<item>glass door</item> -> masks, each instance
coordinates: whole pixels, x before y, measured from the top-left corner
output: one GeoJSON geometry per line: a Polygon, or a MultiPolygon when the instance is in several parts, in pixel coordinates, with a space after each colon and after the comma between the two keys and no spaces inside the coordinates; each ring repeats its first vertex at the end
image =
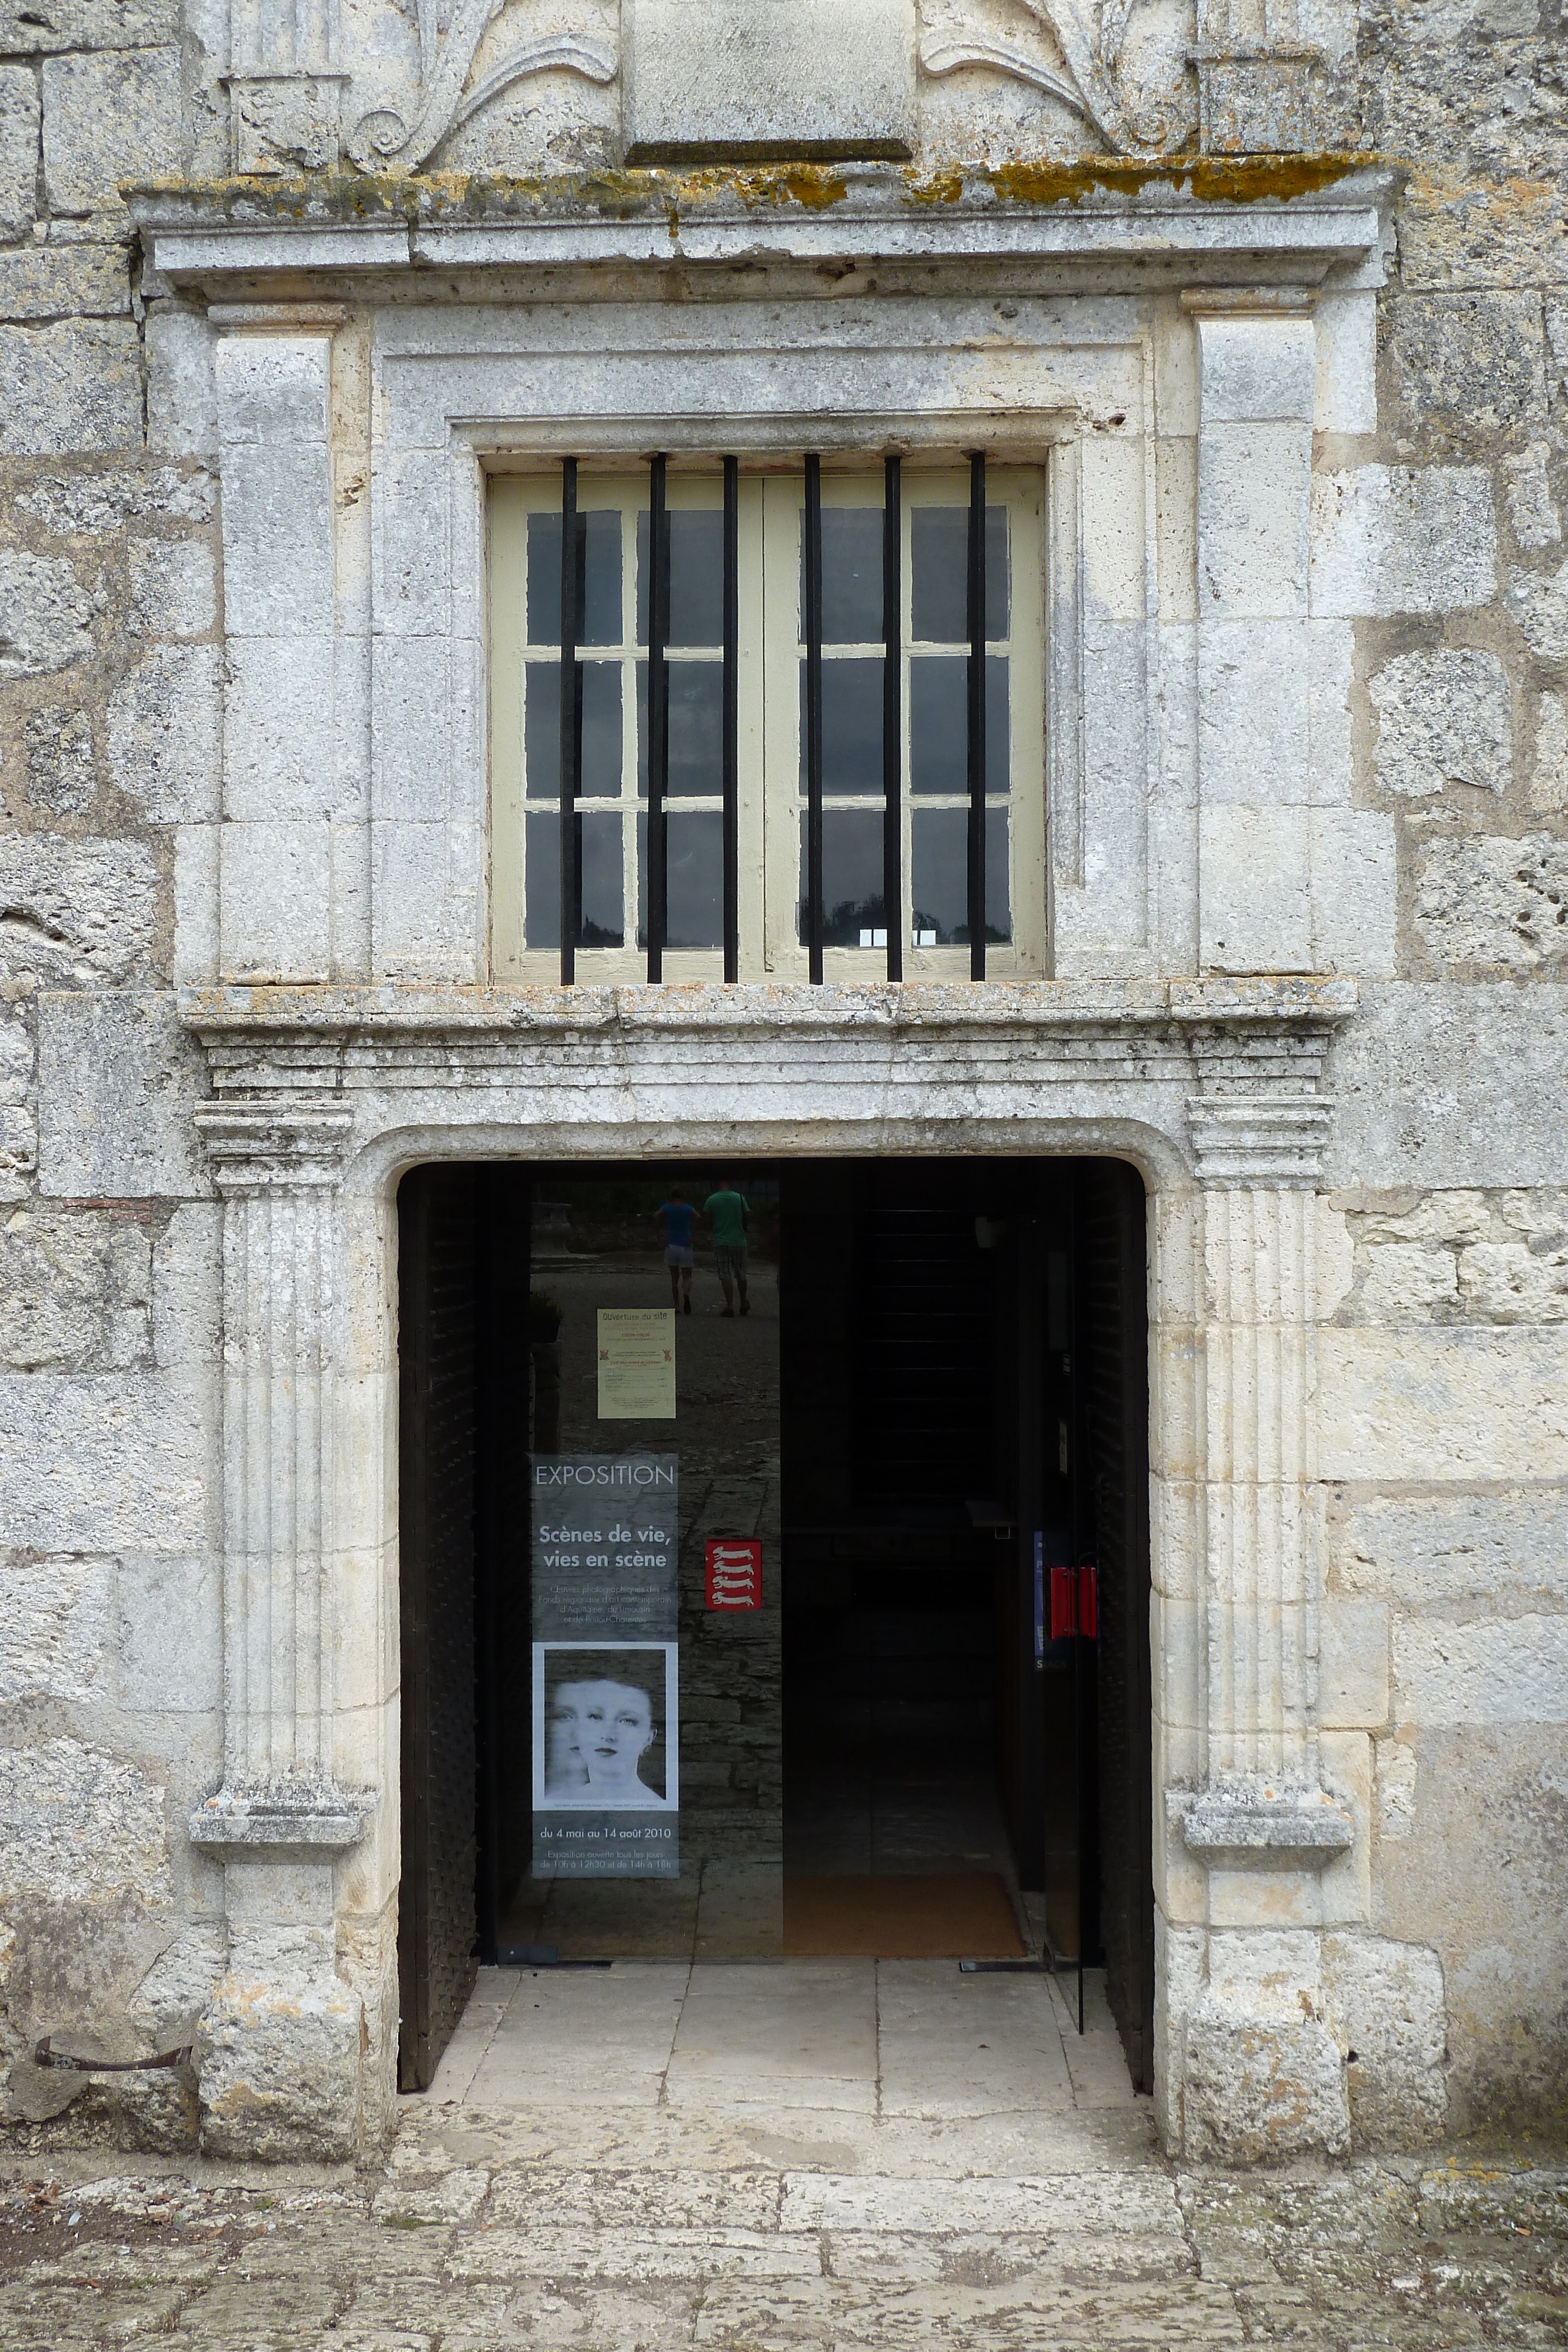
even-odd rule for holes
{"type": "Polygon", "coordinates": [[[782,1949],[782,1702],[779,1627],[779,1185],[762,1171],[716,1164],[626,1171],[536,1171],[529,1241],[528,1570],[530,1626],[528,1868],[501,1908],[498,1958],[751,1957],[782,1949]]]}

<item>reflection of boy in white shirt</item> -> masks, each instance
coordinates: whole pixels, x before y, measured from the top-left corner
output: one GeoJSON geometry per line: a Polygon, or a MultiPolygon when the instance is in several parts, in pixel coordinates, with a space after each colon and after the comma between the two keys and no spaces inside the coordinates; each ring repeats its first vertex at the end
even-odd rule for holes
{"type": "Polygon", "coordinates": [[[549,1767],[543,1798],[545,1805],[564,1801],[620,1806],[663,1799],[640,1777],[639,1762],[653,1740],[652,1708],[647,1694],[635,1686],[607,1679],[561,1683],[556,1689],[549,1723],[549,1767]]]}

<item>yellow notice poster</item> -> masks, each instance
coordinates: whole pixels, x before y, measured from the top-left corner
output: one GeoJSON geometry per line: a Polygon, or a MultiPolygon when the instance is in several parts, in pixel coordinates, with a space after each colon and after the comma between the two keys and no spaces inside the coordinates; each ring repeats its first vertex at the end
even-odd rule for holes
{"type": "Polygon", "coordinates": [[[598,1309],[598,1418],[616,1420],[645,1419],[672,1420],[676,1417],[675,1360],[675,1316],[673,1309],[598,1309]]]}

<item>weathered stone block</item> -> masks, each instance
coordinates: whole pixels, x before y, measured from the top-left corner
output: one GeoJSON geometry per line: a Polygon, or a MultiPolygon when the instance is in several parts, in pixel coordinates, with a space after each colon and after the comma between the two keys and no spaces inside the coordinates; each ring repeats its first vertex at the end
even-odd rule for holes
{"type": "Polygon", "coordinates": [[[1510,613],[1519,625],[1530,651],[1541,660],[1556,661],[1568,657],[1568,562],[1550,575],[1515,569],[1510,575],[1506,600],[1510,613]]]}
{"type": "Polygon", "coordinates": [[[1488,837],[1432,842],[1417,865],[1415,922],[1418,935],[1437,961],[1452,965],[1477,965],[1514,971],[1533,971],[1568,957],[1568,841],[1537,832],[1519,838],[1488,837]]]}
{"type": "Polygon", "coordinates": [[[630,160],[702,160],[706,155],[818,149],[850,155],[911,152],[915,134],[915,23],[912,0],[874,0],[849,14],[828,0],[629,0],[623,22],[622,129],[630,160]]]}
{"type": "Polygon", "coordinates": [[[1347,2061],[1346,2074],[1353,2142],[1359,2148],[1403,2148],[1426,2145],[1440,2136],[1447,2116],[1446,2055],[1447,2017],[1441,1961],[1435,1950],[1372,1935],[1341,1931],[1328,1933],[1323,1941],[1323,1988],[1329,2016],[1347,2061]]]}
{"type": "Polygon", "coordinates": [[[1542,421],[1546,414],[1545,351],[1540,298],[1535,292],[1495,290],[1451,295],[1407,295],[1395,306],[1390,351],[1394,384],[1409,420],[1427,431],[1436,424],[1458,438],[1480,441],[1517,426],[1542,421]]]}
{"type": "Polygon", "coordinates": [[[156,1901],[168,1901],[167,1832],[162,1788],[133,1764],[71,1738],[55,1738],[29,1747],[0,1748],[0,1894],[10,1899],[42,1896],[67,1900],[122,1890],[156,1901]]]}
{"type": "Polygon", "coordinates": [[[1533,808],[1543,814],[1559,815],[1568,807],[1568,707],[1561,695],[1544,693],[1538,699],[1534,765],[1531,782],[1531,801],[1533,808]]]}
{"type": "Polygon", "coordinates": [[[1199,616],[1265,618],[1301,617],[1306,614],[1311,427],[1307,420],[1204,425],[1198,448],[1199,616]]]}
{"type": "Polygon", "coordinates": [[[1321,1613],[1320,1700],[1321,1722],[1328,1728],[1366,1728],[1383,1725],[1388,1714],[1389,1629],[1387,1609],[1380,1602],[1346,1601],[1335,1598],[1323,1601],[1321,1613]]]}
{"type": "Polygon", "coordinates": [[[1306,804],[1310,798],[1309,763],[1312,681],[1305,660],[1306,631],[1299,621],[1207,621],[1198,633],[1198,745],[1202,798],[1206,806],[1226,803],[1306,804]]]}
{"type": "Polygon", "coordinates": [[[1511,742],[1509,680],[1501,660],[1486,651],[1437,649],[1398,656],[1372,678],[1369,694],[1379,719],[1375,757],[1377,782],[1385,789],[1408,798],[1434,793],[1457,784],[1501,792],[1510,781],[1511,742]]]}
{"type": "Polygon", "coordinates": [[[1312,964],[1315,969],[1381,977],[1394,973],[1396,961],[1396,929],[1397,863],[1393,820],[1375,812],[1320,806],[1310,811],[1307,824],[1311,876],[1312,964]]]}
{"type": "Polygon", "coordinates": [[[48,58],[42,68],[44,173],[50,205],[56,214],[89,214],[119,208],[119,184],[178,172],[183,154],[179,51],[172,46],[147,49],[113,49],[48,58]]]}
{"type": "Polygon", "coordinates": [[[120,1371],[110,1374],[0,1373],[0,1543],[68,1551],[193,1551],[207,1539],[209,1444],[204,1417],[210,1406],[209,1384],[178,1375],[120,1371]]]}
{"type": "Polygon", "coordinates": [[[37,83],[33,72],[24,65],[0,65],[0,237],[24,236],[36,213],[38,137],[40,115],[37,83]]]}
{"type": "Polygon", "coordinates": [[[7,384],[7,400],[0,409],[0,453],[19,455],[110,450],[137,446],[142,433],[140,358],[135,325],[130,320],[72,320],[37,327],[0,327],[0,380],[7,384]]]}
{"type": "Polygon", "coordinates": [[[1556,1247],[1521,1243],[1481,1244],[1464,1251],[1458,1261],[1459,1297],[1472,1319],[1504,1323],[1538,1323],[1568,1319],[1568,1239],[1559,1235],[1556,1247]]]}
{"type": "Polygon", "coordinates": [[[1536,551],[1561,542],[1562,528],[1547,473],[1548,448],[1544,443],[1536,443],[1524,452],[1506,461],[1503,469],[1511,523],[1517,544],[1525,551],[1536,551]]]}
{"type": "Polygon", "coordinates": [[[42,1102],[40,1188],[47,1195],[83,1198],[189,1198],[205,1194],[210,1187],[192,1124],[191,1107],[205,1091],[200,1052],[177,1024],[168,997],[131,992],[96,992],[90,994],[50,994],[41,1000],[39,1013],[39,1081],[42,1102]]]}
{"type": "Polygon", "coordinates": [[[213,455],[218,447],[216,394],[213,358],[213,337],[204,317],[187,310],[158,307],[151,309],[145,323],[148,385],[148,446],[152,449],[181,455],[213,455]]]}
{"type": "Polygon", "coordinates": [[[64,0],[44,11],[31,0],[0,0],[0,48],[14,56],[49,54],[65,51],[146,47],[178,39],[181,22],[176,0],[64,0]]]}
{"type": "Polygon", "coordinates": [[[203,635],[213,628],[217,614],[214,551],[203,541],[132,540],[128,551],[135,619],[153,635],[178,637],[203,635]]]}
{"type": "Polygon", "coordinates": [[[1378,1496],[1356,1505],[1329,1525],[1331,1571],[1334,1584],[1345,1591],[1396,1598],[1411,1612],[1450,1608],[1456,1603],[1483,1601],[1500,1613],[1543,1606],[1548,1594],[1555,1605],[1568,1605],[1568,1491],[1542,1490],[1405,1497],[1378,1496]]]}
{"type": "Polygon", "coordinates": [[[1386,1242],[1365,1250],[1356,1304],[1362,1319],[1376,1325],[1432,1321],[1434,1308],[1450,1307],[1458,1300],[1458,1263],[1452,1251],[1430,1248],[1418,1242],[1386,1242]]]}
{"type": "Polygon", "coordinates": [[[329,470],[325,446],[226,447],[223,464],[224,583],[225,625],[233,635],[295,639],[312,635],[329,636],[332,626],[334,588],[329,470]]]}
{"type": "Polygon", "coordinates": [[[109,708],[109,760],[114,782],[122,792],[141,802],[153,823],[184,824],[217,818],[220,794],[219,652],[215,646],[155,646],[110,698],[109,708]]]}
{"type": "Polygon", "coordinates": [[[335,646],[329,635],[311,638],[242,637],[230,639],[224,729],[224,814],[232,821],[263,824],[278,819],[328,816],[334,803],[338,742],[334,723],[335,646]]]}
{"type": "Polygon", "coordinates": [[[155,1360],[161,1364],[175,1368],[203,1361],[216,1362],[221,1350],[221,1213],[216,1203],[194,1202],[176,1209],[152,1254],[152,1332],[155,1360]]]}
{"type": "Polygon", "coordinates": [[[1479,468],[1368,467],[1314,478],[1311,604],[1316,615],[1350,618],[1404,613],[1439,612],[1490,604],[1496,593],[1496,530],[1490,478],[1479,468]]]}
{"type": "Polygon", "coordinates": [[[1425,1618],[1396,1621],[1394,1643],[1396,1717],[1422,1727],[1568,1723],[1568,1614],[1531,1614],[1499,1622],[1457,1622],[1425,1618]]]}
{"type": "Polygon", "coordinates": [[[1413,1832],[1418,1777],[1418,1761],[1415,1748],[1394,1738],[1375,1741],[1375,1781],[1378,1835],[1384,1840],[1400,1843],[1409,1838],[1413,1832]]]}
{"type": "Polygon", "coordinates": [[[115,1663],[119,1704],[167,1716],[205,1716],[215,1729],[222,1695],[221,1647],[223,1621],[220,1563],[210,1555],[172,1556],[126,1551],[120,1559],[116,1581],[115,1663]]]}
{"type": "Polygon", "coordinates": [[[331,950],[331,877],[329,832],[326,820],[281,820],[223,824],[220,853],[223,970],[225,977],[249,982],[319,981],[329,976],[331,950]]]}
{"type": "Polygon", "coordinates": [[[1223,2004],[1207,2000],[1186,2021],[1183,2093],[1184,2149],[1189,2158],[1226,2163],[1281,2162],[1309,2151],[1339,2156],[1349,2147],[1349,2126],[1344,2063],[1329,2026],[1313,2019],[1263,2018],[1237,2013],[1223,2004]]]}
{"type": "Polygon", "coordinates": [[[144,1361],[151,1350],[151,1240],[144,1223],[99,1214],[68,1215],[19,1208],[0,1227],[0,1364],[16,1370],[106,1370],[144,1361]]]}
{"type": "Polygon", "coordinates": [[[166,463],[131,466],[101,471],[75,471],[39,476],[16,496],[17,508],[51,530],[96,535],[111,532],[127,522],[145,518],[165,518],[195,523],[210,523],[216,509],[216,482],[212,473],[203,470],[186,470],[166,463]]]}
{"type": "Polygon", "coordinates": [[[203,2018],[199,2047],[203,2147],[211,2154],[231,2158],[349,2159],[356,2153],[360,2124],[361,2003],[336,1973],[330,1932],[301,1927],[255,1928],[233,1937],[228,1969],[203,2018]]]}
{"type": "Polygon", "coordinates": [[[1319,1340],[1320,1461],[1324,1477],[1349,1480],[1466,1480],[1568,1476],[1568,1335],[1557,1325],[1511,1331],[1458,1326],[1382,1331],[1324,1326],[1319,1340]]]}
{"type": "Polygon", "coordinates": [[[61,670],[85,658],[93,651],[92,623],[98,605],[68,560],[0,548],[0,677],[23,677],[61,670]]]}
{"type": "Polygon", "coordinates": [[[29,803],[54,814],[80,814],[90,805],[96,786],[91,725],[85,712],[47,708],[29,718],[23,733],[29,803]]]}
{"type": "Polygon", "coordinates": [[[131,310],[131,281],[126,252],[119,245],[31,247],[17,252],[0,253],[0,319],[14,320],[66,316],[124,316],[131,310]]]}
{"type": "Polygon", "coordinates": [[[36,975],[48,984],[122,979],[148,964],[156,929],[156,875],[147,850],[137,841],[70,838],[41,834],[0,837],[0,901],[6,910],[0,925],[0,969],[36,975]]]}
{"type": "Polygon", "coordinates": [[[99,1557],[27,1550],[11,1550],[0,1558],[0,1706],[37,1698],[71,1702],[100,1699],[106,1689],[111,1633],[114,1562],[99,1557]]]}
{"type": "Polygon", "coordinates": [[[1202,959],[1207,968],[1232,971],[1302,971],[1312,968],[1310,836],[1300,809],[1203,807],[1199,815],[1199,894],[1202,959]]]}

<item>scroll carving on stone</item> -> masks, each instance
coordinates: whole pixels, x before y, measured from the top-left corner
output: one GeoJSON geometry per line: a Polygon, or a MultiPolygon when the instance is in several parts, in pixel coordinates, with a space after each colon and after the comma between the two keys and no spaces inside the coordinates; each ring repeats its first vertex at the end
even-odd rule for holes
{"type": "Polygon", "coordinates": [[[420,88],[412,122],[392,109],[374,110],[361,120],[348,144],[354,158],[372,169],[388,165],[417,171],[446,138],[507,89],[526,77],[553,69],[568,71],[601,85],[614,80],[620,68],[617,48],[608,38],[558,29],[519,40],[476,80],[472,79],[474,67],[488,28],[505,11],[507,0],[460,0],[444,27],[440,24],[437,0],[416,0],[420,44],[420,88]]]}
{"type": "Polygon", "coordinates": [[[1070,108],[1099,133],[1110,152],[1155,152],[1166,144],[1169,127],[1164,116],[1155,118],[1130,102],[1121,85],[1119,68],[1134,0],[1023,0],[1024,6],[1060,53],[1060,63],[1051,58],[1048,49],[999,32],[977,18],[962,1],[956,8],[931,6],[925,12],[919,53],[921,68],[929,77],[941,78],[968,67],[987,67],[1037,89],[1070,108]]]}

